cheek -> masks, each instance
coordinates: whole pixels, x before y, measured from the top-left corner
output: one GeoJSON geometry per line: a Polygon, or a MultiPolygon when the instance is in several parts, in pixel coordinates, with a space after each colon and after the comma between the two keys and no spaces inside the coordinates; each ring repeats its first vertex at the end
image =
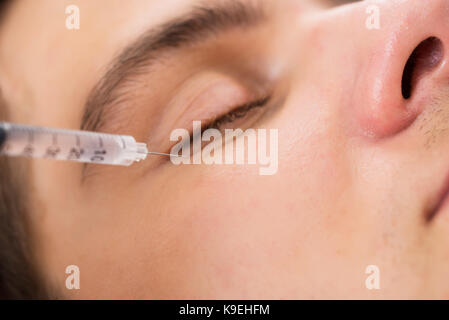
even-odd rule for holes
{"type": "Polygon", "coordinates": [[[264,177],[250,174],[245,168],[232,168],[223,166],[211,168],[189,166],[179,171],[177,182],[182,188],[173,186],[169,194],[164,195],[156,206],[162,209],[157,220],[149,218],[147,224],[159,223],[158,229],[164,230],[160,235],[164,238],[154,246],[161,246],[160,254],[162,258],[158,257],[154,270],[161,270],[161,275],[170,269],[170,277],[161,277],[165,283],[160,283],[157,287],[171,286],[171,295],[174,290],[179,297],[234,297],[245,298],[245,292],[256,292],[258,286],[263,286],[273,281],[279,283],[285,275],[286,268],[294,269],[296,256],[291,253],[297,245],[297,239],[301,236],[296,228],[298,219],[297,210],[292,210],[281,197],[289,197],[284,188],[278,189],[277,179],[264,182],[264,177]]]}
{"type": "MultiPolygon", "coordinates": [[[[316,235],[309,230],[321,224],[327,229],[326,222],[335,210],[337,188],[341,185],[343,178],[337,174],[338,161],[317,161],[303,162],[307,166],[297,169],[299,161],[292,155],[284,158],[280,157],[278,174],[271,176],[258,176],[258,167],[242,166],[187,166],[175,168],[171,167],[164,181],[176,181],[159,200],[166,215],[162,218],[166,227],[162,228],[169,231],[162,236],[170,243],[169,249],[161,253],[169,264],[172,271],[171,280],[176,282],[176,289],[183,298],[201,291],[206,298],[208,294],[224,298],[241,294],[240,298],[245,298],[245,292],[253,292],[264,291],[263,287],[270,286],[294,290],[298,288],[297,282],[291,279],[300,279],[307,265],[306,261],[309,248],[315,247],[316,235]]],[[[331,152],[318,149],[323,157],[331,159],[331,152]]],[[[160,270],[165,270],[167,266],[161,266],[160,270]]],[[[321,232],[327,233],[326,229],[321,232]]]]}

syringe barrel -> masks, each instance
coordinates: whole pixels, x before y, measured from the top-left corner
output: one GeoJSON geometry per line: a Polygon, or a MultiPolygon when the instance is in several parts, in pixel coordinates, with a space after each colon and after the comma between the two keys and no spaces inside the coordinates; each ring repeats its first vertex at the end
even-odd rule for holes
{"type": "Polygon", "coordinates": [[[21,156],[39,158],[46,158],[58,160],[65,160],[92,163],[129,166],[136,161],[145,159],[148,151],[145,143],[139,143],[131,136],[107,134],[76,130],[53,129],[43,127],[22,125],[0,122],[0,139],[3,133],[5,137],[3,143],[0,140],[0,154],[11,156],[21,156]]]}

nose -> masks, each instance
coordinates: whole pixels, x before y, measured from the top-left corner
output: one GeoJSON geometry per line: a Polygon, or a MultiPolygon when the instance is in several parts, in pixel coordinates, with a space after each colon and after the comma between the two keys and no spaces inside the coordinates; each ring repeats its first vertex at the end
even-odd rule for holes
{"type": "Polygon", "coordinates": [[[424,110],[434,96],[449,86],[449,0],[392,0],[390,1],[367,1],[341,11],[337,15],[346,21],[338,21],[344,24],[339,30],[345,29],[349,39],[343,46],[352,50],[346,57],[347,64],[343,63],[339,64],[341,74],[352,72],[352,80],[344,84],[348,96],[344,99],[350,117],[355,120],[355,126],[367,135],[379,138],[391,136],[409,127],[424,110]],[[368,28],[364,21],[379,17],[379,29],[368,28]],[[378,16],[369,16],[378,12],[378,16]],[[366,11],[370,7],[375,10],[366,11]]]}

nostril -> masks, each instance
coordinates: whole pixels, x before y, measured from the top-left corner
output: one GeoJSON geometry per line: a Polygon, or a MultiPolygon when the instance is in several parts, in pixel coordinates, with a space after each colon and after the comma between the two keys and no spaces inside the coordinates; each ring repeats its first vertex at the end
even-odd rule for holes
{"type": "Polygon", "coordinates": [[[409,99],[412,95],[414,87],[425,74],[434,69],[442,62],[444,54],[444,47],[440,39],[434,37],[430,37],[420,43],[411,54],[405,66],[402,79],[402,94],[405,99],[409,99]]]}

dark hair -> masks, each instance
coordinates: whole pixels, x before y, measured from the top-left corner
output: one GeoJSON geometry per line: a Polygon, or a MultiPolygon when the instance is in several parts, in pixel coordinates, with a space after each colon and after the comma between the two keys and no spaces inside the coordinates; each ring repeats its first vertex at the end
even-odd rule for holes
{"type": "MultiPolygon", "coordinates": [[[[0,299],[32,299],[47,298],[46,290],[43,282],[39,280],[39,274],[33,260],[31,246],[31,236],[28,224],[27,211],[27,199],[29,184],[27,179],[30,169],[26,160],[0,157],[0,299]]],[[[7,108],[2,96],[0,94],[0,120],[8,120],[7,108]]],[[[4,15],[10,1],[4,0],[0,0],[0,16],[4,15]]]]}

